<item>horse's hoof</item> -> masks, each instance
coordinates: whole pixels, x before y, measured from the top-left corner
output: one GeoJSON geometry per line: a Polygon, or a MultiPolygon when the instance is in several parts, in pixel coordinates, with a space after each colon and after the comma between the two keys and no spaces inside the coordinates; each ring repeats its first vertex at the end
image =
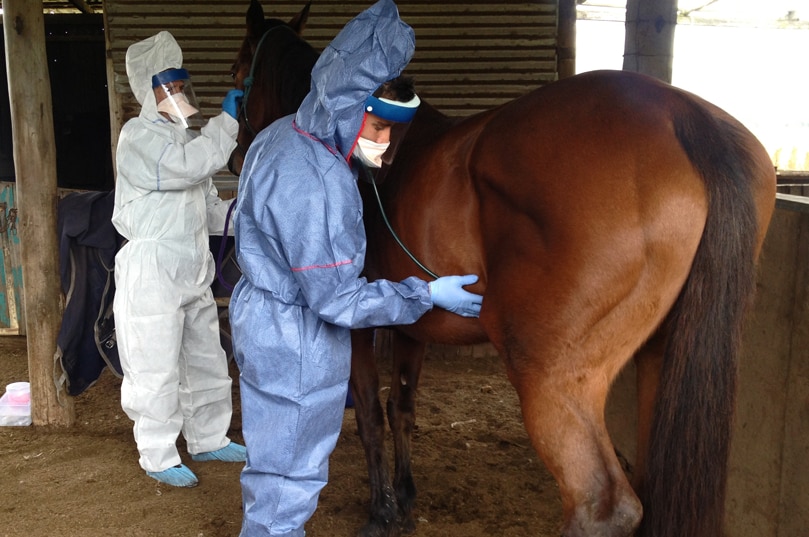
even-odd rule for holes
{"type": "Polygon", "coordinates": [[[416,529],[415,519],[411,516],[408,516],[400,520],[400,524],[401,534],[405,535],[409,535],[415,533],[416,529]]]}
{"type": "Polygon", "coordinates": [[[359,530],[356,537],[400,537],[401,534],[398,527],[394,524],[384,525],[377,522],[369,522],[359,530]]]}

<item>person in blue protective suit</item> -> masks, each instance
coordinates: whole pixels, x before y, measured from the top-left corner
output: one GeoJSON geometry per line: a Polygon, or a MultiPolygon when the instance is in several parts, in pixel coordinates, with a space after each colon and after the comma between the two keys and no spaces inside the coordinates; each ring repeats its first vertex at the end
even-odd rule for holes
{"type": "Polygon", "coordinates": [[[366,245],[360,196],[357,184],[359,163],[351,155],[377,167],[393,121],[408,121],[415,113],[418,100],[414,95],[405,102],[372,94],[387,82],[398,78],[414,52],[414,31],[402,21],[392,0],[381,0],[349,22],[320,57],[313,70],[311,90],[295,114],[280,119],[261,132],[250,147],[242,173],[235,218],[237,258],[243,274],[231,297],[230,315],[235,357],[239,366],[243,433],[247,449],[247,463],[242,471],[243,517],[241,536],[304,536],[304,525],[315,511],[320,491],[328,480],[328,459],[339,437],[350,374],[350,329],[413,323],[436,305],[470,318],[479,316],[483,298],[462,288],[476,281],[478,276],[446,276],[429,283],[412,276],[399,283],[385,280],[367,281],[362,275],[366,245]]]}
{"type": "Polygon", "coordinates": [[[164,31],[128,47],[125,61],[130,86],[141,107],[140,115],[126,122],[119,137],[116,159],[118,169],[112,223],[127,242],[116,255],[114,313],[121,365],[124,375],[121,390],[121,406],[133,421],[140,465],[150,477],[172,486],[191,487],[199,480],[182,462],[175,443],[181,432],[194,461],[219,460],[237,462],[245,461],[245,448],[226,437],[232,414],[231,382],[225,353],[220,344],[217,308],[210,287],[215,271],[209,247],[209,232],[222,234],[229,205],[219,198],[211,176],[225,164],[236,144],[238,91],[233,90],[224,98],[223,111],[203,126],[187,72],[182,67],[182,51],[171,34],[164,31]]]}

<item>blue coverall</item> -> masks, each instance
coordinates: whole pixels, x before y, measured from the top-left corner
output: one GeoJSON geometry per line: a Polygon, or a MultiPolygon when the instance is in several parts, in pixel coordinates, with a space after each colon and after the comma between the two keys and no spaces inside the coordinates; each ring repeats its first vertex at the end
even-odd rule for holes
{"type": "Polygon", "coordinates": [[[362,276],[366,244],[356,169],[348,160],[360,132],[366,99],[383,83],[398,76],[410,61],[415,47],[413,30],[400,19],[394,2],[381,0],[348,23],[320,57],[313,70],[311,90],[295,115],[281,118],[259,134],[248,152],[242,174],[235,219],[237,258],[243,274],[230,300],[230,314],[235,357],[240,368],[243,432],[247,447],[247,463],[241,475],[244,515],[241,536],[304,536],[304,525],[316,509],[318,495],[327,482],[329,454],[333,451],[341,428],[350,369],[350,328],[413,323],[432,307],[428,284],[414,277],[399,283],[383,280],[369,282],[362,276]]]}

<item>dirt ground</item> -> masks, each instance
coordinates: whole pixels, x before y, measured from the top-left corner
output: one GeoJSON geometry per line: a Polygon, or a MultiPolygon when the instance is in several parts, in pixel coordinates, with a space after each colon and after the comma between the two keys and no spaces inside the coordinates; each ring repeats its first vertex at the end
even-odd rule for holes
{"type": "MultiPolygon", "coordinates": [[[[195,463],[187,455],[180,439],[180,454],[201,480],[195,489],[176,489],[149,479],[137,465],[137,454],[129,420],[119,406],[120,380],[106,370],[96,384],[75,399],[76,424],[73,428],[27,427],[0,427],[0,537],[59,535],[65,537],[123,536],[226,537],[238,535],[241,521],[240,465],[217,462],[195,463]]],[[[474,357],[443,347],[429,354],[422,374],[413,447],[414,474],[419,492],[417,500],[417,537],[559,536],[561,509],[557,486],[528,444],[515,394],[497,358],[474,357]]],[[[368,482],[361,445],[357,436],[353,410],[347,408],[341,437],[331,460],[330,482],[321,494],[319,508],[307,526],[307,537],[352,537],[367,517],[368,482]]],[[[0,336],[0,392],[11,382],[27,379],[27,356],[24,337],[0,336]]],[[[230,438],[241,442],[238,373],[232,365],[234,408],[230,438]]],[[[380,363],[385,380],[386,364],[380,363]]]]}

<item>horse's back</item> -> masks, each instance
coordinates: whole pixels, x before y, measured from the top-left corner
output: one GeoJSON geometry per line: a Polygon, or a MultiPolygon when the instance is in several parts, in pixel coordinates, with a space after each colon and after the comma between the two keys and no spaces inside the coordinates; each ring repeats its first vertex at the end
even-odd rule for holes
{"type": "MultiPolygon", "coordinates": [[[[560,184],[570,197],[586,195],[585,190],[601,191],[603,186],[637,186],[639,196],[669,196],[661,182],[667,175],[675,185],[690,180],[683,175],[703,175],[705,170],[683,170],[695,165],[683,144],[694,143],[721,150],[732,144],[739,145],[750,155],[752,170],[747,176],[754,190],[764,192],[769,199],[774,191],[774,175],[771,160],[761,143],[737,120],[716,106],[690,93],[647,76],[623,71],[591,71],[545,86],[507,104],[489,116],[474,153],[483,162],[510,161],[515,173],[501,178],[509,182],[507,189],[516,195],[533,197],[532,202],[541,201],[541,184],[553,189],[560,184]],[[688,133],[689,140],[683,140],[682,125],[689,122],[702,131],[688,133]]],[[[624,196],[628,193],[624,190],[617,194],[624,196]]],[[[551,199],[558,201],[556,191],[551,199]]]]}
{"type": "Polygon", "coordinates": [[[575,278],[594,290],[603,289],[612,263],[628,285],[632,274],[641,275],[651,265],[677,288],[687,275],[707,217],[708,193],[712,162],[732,149],[746,159],[739,174],[757,201],[759,228],[766,228],[774,197],[774,173],[767,152],[749,131],[722,110],[688,93],[645,76],[618,71],[600,71],[587,73],[546,86],[512,102],[491,115],[477,137],[468,170],[480,194],[482,225],[488,244],[500,245],[486,263],[490,267],[507,262],[510,251],[525,255],[525,244],[533,244],[537,268],[546,267],[555,260],[575,262],[566,272],[565,279],[575,278]]]}

